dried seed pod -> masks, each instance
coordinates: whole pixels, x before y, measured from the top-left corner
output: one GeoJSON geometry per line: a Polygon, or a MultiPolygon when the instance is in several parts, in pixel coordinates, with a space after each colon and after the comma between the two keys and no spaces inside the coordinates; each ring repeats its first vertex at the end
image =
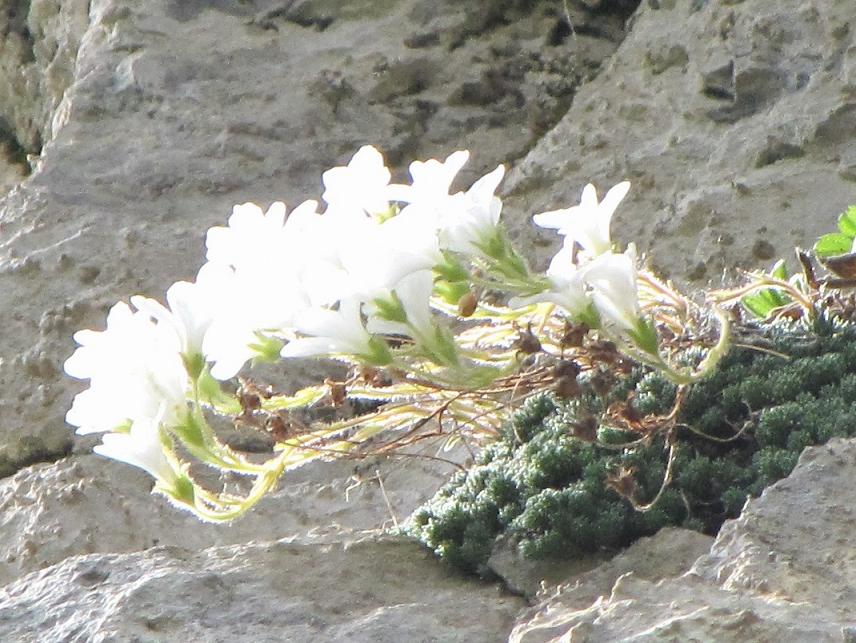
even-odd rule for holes
{"type": "Polygon", "coordinates": [[[268,417],[264,427],[271,435],[274,439],[281,442],[286,440],[294,435],[294,432],[290,422],[287,422],[281,415],[277,414],[268,417]]]}
{"type": "Polygon", "coordinates": [[[360,366],[357,374],[358,376],[364,384],[379,388],[387,387],[391,385],[392,381],[389,375],[383,370],[367,366],[360,366]]]}
{"type": "Polygon", "coordinates": [[[592,373],[592,374],[588,381],[588,383],[594,393],[599,396],[604,396],[610,391],[615,384],[615,378],[608,370],[599,369],[592,373]]]}
{"type": "Polygon", "coordinates": [[[575,379],[581,371],[581,368],[577,362],[572,360],[559,360],[554,366],[552,370],[553,376],[557,378],[570,377],[575,379]]]}
{"type": "Polygon", "coordinates": [[[581,388],[577,378],[581,370],[580,366],[576,362],[569,360],[561,360],[552,368],[552,374],[556,378],[553,389],[557,397],[564,400],[575,398],[579,396],[581,392],[581,388]]]}
{"type": "Polygon", "coordinates": [[[241,407],[242,411],[242,416],[250,416],[254,411],[261,409],[261,398],[269,399],[272,395],[272,391],[270,387],[260,388],[252,381],[239,376],[239,386],[236,392],[236,396],[241,407]]]}
{"type": "Polygon", "coordinates": [[[582,347],[584,339],[590,329],[587,325],[582,323],[576,324],[566,320],[562,336],[559,341],[560,348],[582,347]]]}
{"type": "Polygon", "coordinates": [[[633,502],[637,488],[637,484],[634,477],[635,471],[632,467],[621,467],[615,472],[608,474],[606,478],[605,483],[608,488],[612,489],[621,496],[633,502]]]}
{"type": "Polygon", "coordinates": [[[461,317],[468,318],[474,313],[478,305],[478,297],[472,290],[463,295],[458,302],[458,313],[461,317]]]}
{"type": "Polygon", "coordinates": [[[599,427],[599,423],[596,417],[588,412],[578,417],[577,421],[573,422],[569,425],[570,434],[574,437],[582,441],[589,442],[595,442],[597,439],[597,432],[599,427]]]}
{"type": "Polygon", "coordinates": [[[347,389],[345,383],[336,381],[329,378],[325,378],[324,383],[328,388],[331,402],[334,407],[340,407],[347,401],[347,389]]]}
{"type": "Polygon", "coordinates": [[[621,354],[618,350],[617,346],[612,342],[607,340],[597,340],[589,343],[586,348],[592,362],[602,362],[608,364],[612,364],[621,358],[621,354]]]}
{"type": "Polygon", "coordinates": [[[522,330],[518,329],[518,336],[513,345],[519,352],[526,354],[532,354],[540,352],[542,348],[539,339],[531,332],[531,322],[527,326],[526,330],[522,330]]]}
{"type": "Polygon", "coordinates": [[[559,399],[566,400],[575,398],[579,396],[581,392],[581,388],[579,383],[576,378],[566,377],[560,377],[555,382],[553,386],[553,392],[559,399]]]}

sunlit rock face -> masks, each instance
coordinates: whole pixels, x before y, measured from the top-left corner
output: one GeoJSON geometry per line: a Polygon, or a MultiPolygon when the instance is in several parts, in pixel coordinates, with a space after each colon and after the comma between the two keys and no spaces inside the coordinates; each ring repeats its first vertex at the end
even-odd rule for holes
{"type": "Polygon", "coordinates": [[[31,462],[51,459],[72,449],[72,435],[63,419],[71,398],[82,386],[62,376],[61,365],[75,347],[70,338],[75,328],[103,326],[107,307],[136,293],[160,298],[171,282],[192,278],[203,261],[205,229],[225,222],[234,203],[284,200],[291,205],[321,195],[320,173],[347,160],[362,144],[376,144],[401,179],[413,159],[445,156],[457,149],[472,149],[472,159],[460,178],[468,183],[496,165],[523,157],[538,138],[561,118],[580,83],[592,79],[623,38],[623,24],[629,8],[618,2],[613,9],[574,9],[573,18],[580,29],[591,23],[592,30],[571,38],[563,11],[553,3],[486,2],[479,8],[454,2],[425,3],[404,0],[383,2],[144,2],[101,0],[90,2],[9,2],[0,17],[0,123],[0,180],[11,189],[0,202],[0,292],[4,331],[0,340],[0,476],[31,462]]]}
{"type": "MultiPolygon", "coordinates": [[[[682,281],[718,280],[722,269],[765,265],[832,227],[836,215],[856,198],[856,53],[853,10],[848,0],[568,1],[377,1],[7,0],[0,4],[0,227],[0,474],[0,640],[174,639],[225,640],[501,640],[513,632],[524,640],[548,640],[574,629],[594,642],[636,635],[643,626],[668,636],[730,641],[721,632],[817,641],[853,621],[846,586],[853,562],[833,542],[809,534],[810,519],[791,520],[794,511],[816,512],[836,535],[850,515],[822,490],[843,489],[853,465],[847,444],[819,454],[756,503],[689,572],[664,563],[664,574],[620,575],[637,567],[633,554],[604,570],[549,624],[525,608],[524,601],[449,574],[409,542],[363,537],[361,530],[396,524],[440,485],[453,468],[416,459],[314,465],[301,471],[244,521],[224,528],[204,526],[150,496],[145,475],[86,453],[92,441],[76,440],[63,418],[73,395],[84,386],[61,375],[76,328],[102,328],[107,308],[135,293],[159,298],[175,280],[192,278],[203,259],[205,229],[224,222],[234,203],[318,198],[321,173],[369,142],[382,149],[399,179],[410,161],[471,149],[471,160],[460,176],[465,184],[501,162],[509,166],[503,215],[535,264],[546,260],[548,243],[529,222],[532,213],[574,204],[589,180],[603,190],[627,178],[634,185],[616,216],[616,236],[652,253],[654,264],[682,281]],[[809,614],[797,604],[821,596],[826,555],[842,579],[824,610],[809,614]],[[660,596],[658,577],[677,577],[660,596]],[[768,523],[782,536],[769,542],[768,523]],[[808,492],[799,508],[787,503],[808,492]]],[[[317,366],[265,373],[286,383],[312,380],[317,366]]],[[[669,549],[659,541],[638,549],[640,556],[669,549]]],[[[519,570],[497,567],[515,588],[519,570]]],[[[705,546],[681,541],[682,557],[705,546]]],[[[254,446],[252,434],[233,438],[254,446]]],[[[528,575],[520,587],[538,587],[528,575]]]]}
{"type": "MultiPolygon", "coordinates": [[[[793,261],[793,245],[809,246],[821,234],[833,228],[836,216],[855,200],[853,139],[856,134],[856,50],[853,39],[853,8],[847,2],[758,2],[645,0],[628,23],[628,36],[595,81],[580,88],[563,120],[542,138],[511,175],[509,188],[518,198],[506,205],[516,211],[552,209],[578,197],[582,186],[591,180],[604,189],[626,178],[634,183],[629,196],[616,215],[615,233],[624,242],[635,240],[663,273],[701,285],[710,280],[720,283],[723,270],[770,265],[780,256],[793,261]]],[[[521,237],[538,242],[528,226],[521,223],[521,237]]]]}

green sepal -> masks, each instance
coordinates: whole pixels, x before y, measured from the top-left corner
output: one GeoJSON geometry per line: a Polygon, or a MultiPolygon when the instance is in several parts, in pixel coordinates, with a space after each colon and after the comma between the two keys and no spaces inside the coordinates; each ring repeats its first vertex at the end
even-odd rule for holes
{"type": "Polygon", "coordinates": [[[457,305],[462,297],[470,292],[470,286],[468,282],[462,281],[451,282],[444,280],[438,280],[434,286],[434,292],[447,303],[451,305],[457,305]]]}
{"type": "Polygon", "coordinates": [[[593,303],[589,303],[589,305],[582,311],[573,315],[574,320],[579,323],[585,324],[589,329],[598,329],[601,325],[601,320],[598,312],[593,303]]]}
{"type": "Polygon", "coordinates": [[[200,425],[199,421],[192,413],[188,413],[185,418],[184,422],[170,427],[172,433],[176,436],[190,449],[207,449],[207,445],[203,429],[200,425]]]}
{"type": "Polygon", "coordinates": [[[446,327],[439,326],[435,326],[431,346],[426,347],[430,352],[434,361],[441,365],[455,367],[459,365],[459,358],[457,346],[451,333],[446,327]]]}
{"type": "Polygon", "coordinates": [[[635,345],[644,352],[655,356],[659,356],[659,346],[657,334],[653,324],[643,318],[639,318],[635,329],[628,332],[635,345]]]}
{"type": "Polygon", "coordinates": [[[204,355],[199,352],[182,354],[182,360],[189,377],[193,382],[197,381],[205,369],[206,363],[204,355]]]}
{"type": "Polygon", "coordinates": [[[280,358],[280,353],[284,345],[282,340],[266,335],[260,332],[255,332],[257,342],[247,345],[255,354],[253,358],[254,362],[277,362],[280,358]]]}
{"type": "Polygon", "coordinates": [[[197,381],[197,389],[200,400],[213,406],[220,412],[232,414],[239,414],[241,410],[240,404],[236,401],[234,397],[223,392],[219,381],[212,377],[209,370],[206,366],[197,381]]]}
{"type": "Polygon", "coordinates": [[[395,204],[390,204],[387,210],[383,212],[373,213],[372,214],[373,219],[378,223],[383,223],[399,214],[399,207],[395,204]]]}
{"type": "Polygon", "coordinates": [[[387,343],[383,340],[373,335],[368,342],[369,350],[367,353],[363,353],[355,356],[366,365],[380,367],[390,365],[394,360],[392,353],[387,343]]]}
{"type": "Polygon", "coordinates": [[[375,304],[377,316],[385,320],[393,322],[403,323],[407,323],[407,315],[400,299],[396,293],[392,292],[389,298],[380,298],[374,299],[372,303],[375,304]]]}
{"type": "Polygon", "coordinates": [[[491,270],[506,278],[528,282],[531,278],[530,272],[524,261],[515,251],[501,228],[496,227],[474,244],[487,258],[491,270]]]}
{"type": "Polygon", "coordinates": [[[195,501],[195,494],[194,485],[191,479],[186,476],[179,476],[171,485],[167,486],[160,483],[158,485],[159,489],[173,501],[179,504],[186,505],[193,508],[195,501]]]}
{"type": "Polygon", "coordinates": [[[131,419],[127,419],[122,422],[111,429],[110,432],[115,433],[130,433],[133,423],[131,419]]]}
{"type": "Polygon", "coordinates": [[[443,262],[435,265],[433,269],[436,276],[443,280],[450,282],[454,282],[469,281],[470,276],[469,273],[460,261],[453,255],[447,251],[443,253],[443,262]]]}
{"type": "Polygon", "coordinates": [[[844,233],[839,232],[826,234],[820,237],[814,245],[814,252],[819,258],[823,258],[842,255],[851,252],[853,242],[853,238],[844,233]]]}

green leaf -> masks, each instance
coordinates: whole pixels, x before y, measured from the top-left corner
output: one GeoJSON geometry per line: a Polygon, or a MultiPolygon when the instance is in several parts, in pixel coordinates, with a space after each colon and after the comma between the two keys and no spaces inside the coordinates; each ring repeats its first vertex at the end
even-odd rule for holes
{"type": "Polygon", "coordinates": [[[838,220],[838,228],[840,232],[847,236],[852,240],[856,235],[856,206],[850,206],[845,212],[841,214],[838,220]]]}
{"type": "MultiPolygon", "coordinates": [[[[741,299],[741,303],[754,315],[763,319],[768,317],[771,311],[787,304],[791,301],[790,297],[786,295],[778,288],[769,288],[748,294],[741,299]]],[[[772,277],[781,280],[787,280],[788,277],[784,260],[778,260],[768,274],[772,277]]]]}
{"type": "Polygon", "coordinates": [[[853,239],[843,233],[830,233],[820,237],[814,246],[814,251],[817,256],[821,258],[836,256],[849,253],[851,250],[853,239]]]}
{"type": "Polygon", "coordinates": [[[782,280],[787,280],[787,274],[784,260],[779,259],[774,265],[769,274],[773,277],[782,280]]]}
{"type": "Polygon", "coordinates": [[[752,313],[756,316],[763,319],[769,315],[771,311],[787,304],[791,299],[776,289],[767,289],[747,295],[741,299],[741,303],[752,313]]]}

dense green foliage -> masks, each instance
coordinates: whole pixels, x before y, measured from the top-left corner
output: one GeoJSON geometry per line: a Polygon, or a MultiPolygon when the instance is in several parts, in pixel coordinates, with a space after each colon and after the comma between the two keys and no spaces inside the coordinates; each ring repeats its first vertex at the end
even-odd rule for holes
{"type": "Polygon", "coordinates": [[[757,495],[770,484],[789,474],[804,446],[822,443],[834,436],[856,435],[856,328],[822,321],[810,329],[777,326],[754,332],[741,341],[754,344],[753,348],[735,346],[713,375],[690,389],[679,416],[678,445],[672,482],[649,512],[640,512],[606,484],[608,477],[622,468],[632,468],[637,502],[649,502],[659,492],[669,456],[662,437],[631,449],[609,449],[604,444],[625,444],[639,435],[600,426],[597,444],[572,437],[573,427],[634,390],[634,406],[643,414],[666,414],[674,403],[675,387],[656,373],[637,371],[601,398],[585,387],[582,397],[565,404],[544,395],[530,399],[508,424],[501,439],[487,447],[470,470],[453,478],[431,501],[412,516],[407,529],[439,555],[462,569],[486,574],[485,565],[496,537],[503,534],[518,543],[524,555],[535,557],[574,557],[581,553],[624,546],[667,525],[679,525],[714,534],[726,518],[738,516],[747,497],[757,495]]]}

